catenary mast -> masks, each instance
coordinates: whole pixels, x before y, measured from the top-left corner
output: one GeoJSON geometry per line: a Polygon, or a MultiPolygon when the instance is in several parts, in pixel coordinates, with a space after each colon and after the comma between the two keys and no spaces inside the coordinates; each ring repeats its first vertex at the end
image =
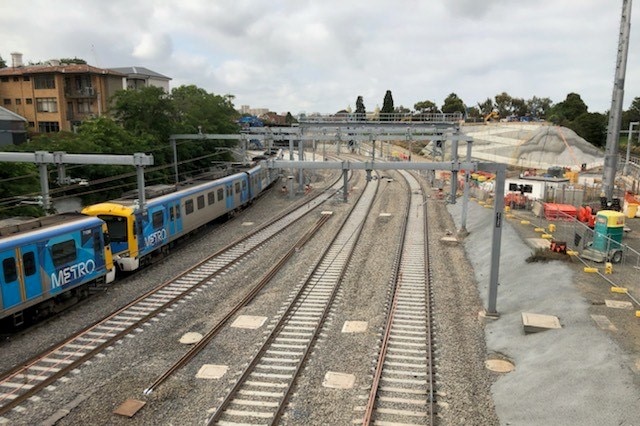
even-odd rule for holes
{"type": "Polygon", "coordinates": [[[612,202],[614,189],[616,172],[618,159],[618,142],[621,124],[622,105],[624,94],[624,84],[626,69],[630,32],[630,19],[632,0],[623,0],[618,49],[615,74],[611,108],[609,113],[603,175],[603,190],[608,202],[612,202]]]}

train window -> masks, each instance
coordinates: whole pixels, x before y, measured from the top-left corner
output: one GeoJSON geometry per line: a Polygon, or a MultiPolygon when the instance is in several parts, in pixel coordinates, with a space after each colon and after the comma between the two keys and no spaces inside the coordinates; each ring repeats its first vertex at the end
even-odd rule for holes
{"type": "Polygon", "coordinates": [[[15,259],[12,257],[3,260],[2,265],[3,266],[4,280],[5,283],[9,283],[15,281],[17,278],[17,272],[15,259]]]}
{"type": "Polygon", "coordinates": [[[75,260],[77,256],[76,251],[75,240],[69,240],[59,243],[55,244],[51,247],[51,251],[53,263],[55,267],[59,267],[70,262],[75,260]]]}
{"type": "Polygon", "coordinates": [[[152,214],[152,220],[153,228],[156,229],[162,228],[164,224],[163,217],[163,211],[157,211],[152,214]]]}
{"type": "Polygon", "coordinates": [[[226,193],[227,197],[231,197],[233,195],[232,192],[232,188],[233,187],[229,186],[226,189],[226,193]]]}
{"type": "Polygon", "coordinates": [[[217,197],[218,201],[219,201],[223,200],[224,196],[224,190],[221,188],[217,190],[217,197]]]}
{"type": "Polygon", "coordinates": [[[235,192],[236,194],[240,192],[240,184],[239,182],[235,182],[235,192]]]}
{"type": "Polygon", "coordinates": [[[178,219],[182,216],[181,215],[180,205],[178,204],[175,209],[176,219],[178,219]]]}
{"type": "Polygon", "coordinates": [[[174,214],[174,207],[172,206],[170,206],[169,211],[170,221],[173,221],[175,217],[174,214]]]}
{"type": "Polygon", "coordinates": [[[197,203],[198,209],[203,209],[205,206],[204,195],[202,195],[197,197],[197,203]]]}
{"type": "MultiPolygon", "coordinates": [[[[107,215],[99,215],[98,217],[103,220],[107,223],[108,231],[111,237],[112,242],[127,242],[127,222],[124,217],[107,215]]],[[[134,223],[134,235],[136,235],[136,231],[135,222],[134,223]]]]}
{"type": "Polygon", "coordinates": [[[194,205],[193,200],[187,200],[185,203],[185,213],[188,215],[194,212],[194,205]]]}
{"type": "Polygon", "coordinates": [[[244,179],[242,182],[242,190],[245,191],[247,187],[247,183],[244,179]]]}
{"type": "Polygon", "coordinates": [[[36,273],[36,268],[35,255],[33,251],[29,251],[31,252],[24,253],[22,258],[23,262],[24,272],[25,276],[30,276],[36,273]]]}
{"type": "Polygon", "coordinates": [[[208,205],[214,204],[215,200],[215,192],[212,191],[207,194],[208,200],[208,205]]]}

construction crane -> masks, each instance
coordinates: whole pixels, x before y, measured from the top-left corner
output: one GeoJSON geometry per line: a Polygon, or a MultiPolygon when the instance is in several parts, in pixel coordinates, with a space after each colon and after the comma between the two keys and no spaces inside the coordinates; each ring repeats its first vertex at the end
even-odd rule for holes
{"type": "Polygon", "coordinates": [[[603,179],[603,189],[604,195],[609,203],[612,203],[618,157],[618,142],[621,124],[622,105],[624,94],[624,84],[626,69],[630,32],[630,17],[632,4],[632,0],[623,0],[618,49],[611,108],[609,114],[604,162],[603,179]]]}

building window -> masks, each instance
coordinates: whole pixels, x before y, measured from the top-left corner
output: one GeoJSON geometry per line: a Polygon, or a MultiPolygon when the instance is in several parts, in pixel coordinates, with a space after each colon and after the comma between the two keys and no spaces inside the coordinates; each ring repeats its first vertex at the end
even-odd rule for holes
{"type": "Polygon", "coordinates": [[[35,123],[33,121],[29,121],[28,123],[28,127],[32,128],[35,127],[35,123]]]}
{"type": "Polygon", "coordinates": [[[56,112],[58,111],[56,98],[36,98],[37,107],[37,111],[40,112],[56,112]]]}
{"type": "Polygon", "coordinates": [[[0,82],[6,82],[10,81],[8,79],[8,77],[0,77],[0,82]]]}
{"type": "Polygon", "coordinates": [[[54,89],[55,87],[55,80],[54,75],[43,75],[41,76],[35,76],[34,79],[34,85],[35,89],[54,89]]]}
{"type": "Polygon", "coordinates": [[[77,109],[78,113],[92,113],[92,102],[90,101],[79,100],[77,104],[77,109]]]}
{"type": "Polygon", "coordinates": [[[27,105],[31,105],[33,102],[31,98],[26,98],[26,103],[27,105]]]}
{"type": "Polygon", "coordinates": [[[3,100],[3,104],[6,105],[11,105],[11,99],[5,98],[3,100]]]}
{"type": "Polygon", "coordinates": [[[16,82],[17,82],[21,79],[19,77],[15,76],[14,78],[13,76],[13,81],[16,82]]]}
{"type": "Polygon", "coordinates": [[[23,79],[23,81],[28,82],[26,81],[30,81],[30,77],[28,76],[24,76],[23,79]]]}
{"type": "Polygon", "coordinates": [[[16,98],[15,100],[15,104],[17,105],[21,105],[22,104],[22,100],[20,98],[16,98]]]}
{"type": "Polygon", "coordinates": [[[39,132],[48,133],[54,132],[58,132],[60,131],[59,124],[58,122],[39,122],[39,132]]]}

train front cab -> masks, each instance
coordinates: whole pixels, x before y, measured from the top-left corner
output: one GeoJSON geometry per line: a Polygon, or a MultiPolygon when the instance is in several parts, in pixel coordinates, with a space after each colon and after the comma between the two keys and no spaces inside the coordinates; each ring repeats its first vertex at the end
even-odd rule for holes
{"type": "Polygon", "coordinates": [[[136,222],[135,210],[133,208],[114,203],[102,203],[86,207],[82,211],[83,214],[97,217],[101,219],[105,222],[108,229],[111,251],[114,262],[120,271],[132,271],[138,269],[140,265],[139,244],[141,228],[136,222]]]}

